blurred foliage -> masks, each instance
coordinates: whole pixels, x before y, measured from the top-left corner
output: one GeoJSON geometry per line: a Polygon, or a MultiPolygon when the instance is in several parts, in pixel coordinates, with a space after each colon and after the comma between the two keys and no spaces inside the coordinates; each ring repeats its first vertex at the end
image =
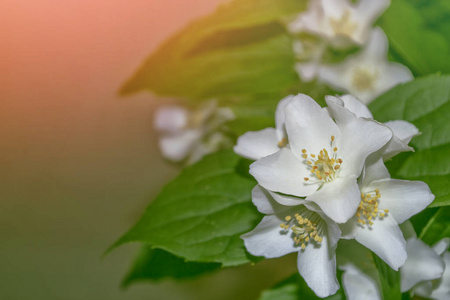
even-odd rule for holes
{"type": "Polygon", "coordinates": [[[421,76],[436,73],[450,73],[450,60],[446,59],[450,54],[450,2],[439,0],[392,0],[391,5],[378,22],[388,36],[392,58],[409,67],[416,76],[421,76]]]}

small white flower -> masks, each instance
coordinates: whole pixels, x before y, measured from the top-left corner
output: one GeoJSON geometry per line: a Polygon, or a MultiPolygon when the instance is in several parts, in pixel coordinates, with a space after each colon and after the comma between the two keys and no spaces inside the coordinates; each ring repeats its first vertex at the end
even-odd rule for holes
{"type": "Polygon", "coordinates": [[[154,126],[161,134],[159,145],[163,156],[168,159],[177,162],[187,159],[187,164],[191,164],[197,161],[207,154],[214,152],[231,143],[231,140],[221,131],[224,124],[228,121],[234,119],[234,115],[231,109],[225,107],[219,108],[215,101],[210,101],[195,111],[189,111],[182,107],[178,106],[166,106],[162,107],[156,111],[154,122],[154,126]]]}
{"type": "Polygon", "coordinates": [[[277,106],[275,117],[275,128],[268,128],[258,131],[251,131],[246,133],[238,138],[236,146],[234,148],[235,153],[241,156],[252,160],[256,160],[274,153],[285,147],[288,143],[285,125],[285,106],[294,96],[288,96],[281,100],[277,106]]]}
{"type": "Polygon", "coordinates": [[[326,82],[336,89],[352,94],[367,104],[379,95],[400,83],[406,82],[414,78],[408,68],[398,63],[389,62],[387,59],[388,41],[384,33],[380,28],[374,28],[367,44],[361,52],[351,56],[342,62],[334,65],[324,65],[319,68],[318,76],[319,80],[326,82]]]}
{"type": "MultiPolygon", "coordinates": [[[[445,266],[450,264],[450,252],[446,252],[450,242],[448,238],[442,240],[432,247],[427,245],[417,238],[411,223],[406,222],[402,225],[402,229],[407,241],[407,257],[406,261],[402,267],[400,267],[401,291],[404,292],[411,290],[412,294],[416,294],[428,298],[442,300],[449,299],[450,293],[450,270],[444,271],[445,266]]],[[[337,260],[339,269],[344,270],[342,281],[344,289],[348,300],[354,300],[367,299],[370,300],[381,300],[380,285],[376,267],[373,261],[371,252],[366,248],[351,240],[348,241],[340,240],[337,250],[337,260]]]]}
{"type": "Polygon", "coordinates": [[[337,47],[346,46],[350,43],[355,43],[360,45],[365,43],[369,35],[373,23],[390,4],[390,0],[362,0],[356,5],[347,0],[312,0],[307,11],[299,16],[298,18],[288,25],[289,30],[294,33],[304,31],[321,36],[329,41],[337,47]]]}
{"type": "Polygon", "coordinates": [[[266,190],[260,186],[256,186],[252,192],[252,200],[260,212],[266,215],[254,230],[241,236],[249,253],[256,256],[263,256],[267,258],[273,258],[280,257],[293,252],[298,252],[297,264],[299,272],[311,289],[320,297],[325,297],[333,294],[340,288],[336,276],[336,262],[335,249],[340,236],[340,230],[336,224],[313,205],[309,206],[304,200],[293,197],[284,196],[266,190]]]}
{"type": "Polygon", "coordinates": [[[407,248],[408,258],[405,264],[400,268],[401,274],[401,291],[404,292],[411,290],[411,294],[416,294],[424,297],[441,300],[450,299],[450,267],[450,253],[447,251],[449,247],[450,239],[446,237],[431,247],[426,244],[417,238],[416,234],[410,222],[407,222],[401,226],[407,241],[407,248]]]}
{"type": "Polygon", "coordinates": [[[326,215],[336,222],[343,223],[353,216],[360,201],[360,193],[356,180],[360,175],[366,158],[372,153],[382,148],[392,138],[392,133],[389,128],[370,119],[357,117],[345,109],[341,110],[336,110],[335,123],[326,109],[322,109],[313,99],[303,94],[299,94],[291,99],[285,108],[285,126],[290,147],[285,147],[275,153],[257,160],[250,167],[250,172],[257,180],[260,185],[269,190],[299,197],[306,197],[307,201],[315,202],[326,215]]]}

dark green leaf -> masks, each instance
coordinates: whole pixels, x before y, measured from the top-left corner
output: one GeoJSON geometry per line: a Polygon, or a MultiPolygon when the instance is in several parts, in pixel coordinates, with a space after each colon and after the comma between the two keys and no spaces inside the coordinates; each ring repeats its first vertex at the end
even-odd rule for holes
{"type": "Polygon", "coordinates": [[[378,276],[380,280],[381,288],[382,299],[387,300],[402,300],[402,295],[400,289],[400,272],[392,269],[381,259],[377,255],[373,254],[373,258],[378,272],[378,276]]]}
{"type": "Polygon", "coordinates": [[[370,106],[376,120],[384,122],[391,120],[406,120],[416,125],[422,134],[412,140],[411,144],[415,149],[415,153],[405,153],[393,158],[391,162],[387,164],[392,176],[396,178],[402,178],[410,180],[419,180],[427,183],[436,197],[430,207],[434,207],[450,205],[450,124],[449,120],[450,112],[450,76],[429,76],[396,87],[374,101],[370,106]]]}
{"type": "Polygon", "coordinates": [[[430,245],[432,245],[440,240],[445,237],[450,237],[450,207],[448,206],[446,207],[440,207],[431,217],[428,222],[425,226],[420,233],[419,238],[430,245]]]}
{"type": "Polygon", "coordinates": [[[177,178],[165,186],[157,198],[150,204],[145,213],[135,226],[120,239],[113,247],[129,242],[142,242],[167,251],[188,261],[205,262],[216,262],[226,266],[240,265],[249,262],[252,258],[246,251],[240,235],[253,229],[261,217],[251,202],[251,191],[256,182],[248,176],[248,169],[245,176],[240,174],[243,165],[242,160],[230,150],[209,155],[198,163],[183,170],[177,178]]]}
{"type": "Polygon", "coordinates": [[[143,90],[149,90],[161,95],[181,96],[195,98],[202,98],[240,93],[258,93],[278,91],[298,82],[298,76],[293,68],[294,62],[291,39],[280,22],[282,18],[303,11],[306,5],[306,1],[287,0],[274,1],[266,0],[239,0],[222,6],[213,14],[194,22],[163,44],[156,52],[151,55],[137,72],[121,89],[122,95],[143,90]]]}
{"type": "Polygon", "coordinates": [[[321,298],[316,295],[307,285],[303,278],[297,273],[279,283],[270,289],[263,292],[258,300],[270,300],[274,299],[279,300],[300,300],[304,299],[313,300],[325,299],[332,300],[341,300],[345,299],[345,297],[342,288],[334,295],[325,298],[321,298]]]}
{"type": "Polygon", "coordinates": [[[425,75],[439,72],[446,73],[450,73],[450,60],[446,59],[450,54],[450,6],[447,1],[413,0],[393,0],[391,4],[390,8],[384,13],[379,22],[380,26],[384,29],[389,39],[390,46],[393,52],[392,57],[401,57],[400,62],[405,64],[412,69],[416,75],[425,75]]]}
{"type": "Polygon", "coordinates": [[[187,262],[182,259],[172,254],[160,249],[153,249],[149,246],[144,246],[136,260],[132,268],[127,275],[123,282],[123,286],[125,287],[135,282],[148,280],[155,281],[166,278],[181,279],[187,279],[202,275],[209,272],[219,269],[221,265],[218,263],[207,263],[187,262]]]}

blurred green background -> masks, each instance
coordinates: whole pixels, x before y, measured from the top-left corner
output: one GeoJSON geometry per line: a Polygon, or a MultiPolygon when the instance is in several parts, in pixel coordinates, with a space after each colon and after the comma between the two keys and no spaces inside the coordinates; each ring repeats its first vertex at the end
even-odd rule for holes
{"type": "Polygon", "coordinates": [[[139,247],[135,245],[121,247],[101,260],[102,253],[139,218],[146,206],[165,183],[177,174],[178,169],[161,158],[157,148],[157,137],[152,128],[152,115],[155,108],[169,99],[156,99],[147,93],[123,99],[117,96],[117,90],[148,54],[167,37],[196,17],[207,14],[217,6],[219,0],[198,1],[192,0],[139,0],[67,1],[45,0],[34,2],[22,0],[4,0],[0,12],[0,70],[0,166],[0,237],[0,299],[205,299],[256,298],[260,289],[268,287],[295,271],[295,256],[273,261],[269,260],[257,265],[223,270],[211,276],[180,283],[168,280],[157,283],[137,284],[124,291],[118,287],[139,247]]]}

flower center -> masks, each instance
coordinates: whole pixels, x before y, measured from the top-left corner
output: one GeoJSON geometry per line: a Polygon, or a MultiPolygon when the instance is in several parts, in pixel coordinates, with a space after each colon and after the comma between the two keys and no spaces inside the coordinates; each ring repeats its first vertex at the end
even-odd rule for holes
{"type": "Polygon", "coordinates": [[[376,71],[371,71],[366,68],[362,68],[358,67],[353,70],[352,83],[353,87],[358,91],[366,91],[373,90],[375,86],[375,83],[378,77],[378,72],[376,71]]]}
{"type": "Polygon", "coordinates": [[[338,34],[342,35],[351,36],[354,32],[357,27],[356,23],[351,21],[351,14],[350,10],[347,9],[341,16],[340,18],[336,18],[330,17],[329,19],[331,26],[333,30],[336,35],[338,34]]]}
{"type": "MultiPolygon", "coordinates": [[[[318,155],[312,154],[308,155],[306,149],[302,149],[302,156],[305,160],[305,162],[310,168],[312,175],[316,177],[320,181],[326,182],[330,182],[334,180],[337,176],[340,168],[343,161],[341,158],[337,158],[337,152],[338,148],[333,146],[335,138],[334,136],[331,136],[331,146],[333,148],[331,159],[328,151],[324,148],[320,151],[318,155]]],[[[305,177],[304,180],[306,182],[310,180],[310,177],[305,177]]]]}
{"type": "Polygon", "coordinates": [[[294,236],[293,238],[296,245],[300,245],[301,249],[303,250],[309,242],[315,241],[317,243],[321,243],[323,239],[320,235],[316,221],[321,217],[312,212],[310,212],[307,217],[304,217],[300,214],[295,214],[294,217],[290,216],[285,216],[286,223],[281,223],[280,227],[285,230],[289,230],[289,227],[292,231],[294,236]]]}
{"type": "Polygon", "coordinates": [[[359,224],[364,225],[369,224],[367,225],[371,226],[375,223],[371,222],[377,217],[385,217],[390,210],[386,209],[380,212],[378,208],[379,200],[381,196],[379,189],[375,189],[375,192],[363,193],[361,191],[361,201],[357,210],[356,217],[357,215],[357,220],[359,224]]]}

